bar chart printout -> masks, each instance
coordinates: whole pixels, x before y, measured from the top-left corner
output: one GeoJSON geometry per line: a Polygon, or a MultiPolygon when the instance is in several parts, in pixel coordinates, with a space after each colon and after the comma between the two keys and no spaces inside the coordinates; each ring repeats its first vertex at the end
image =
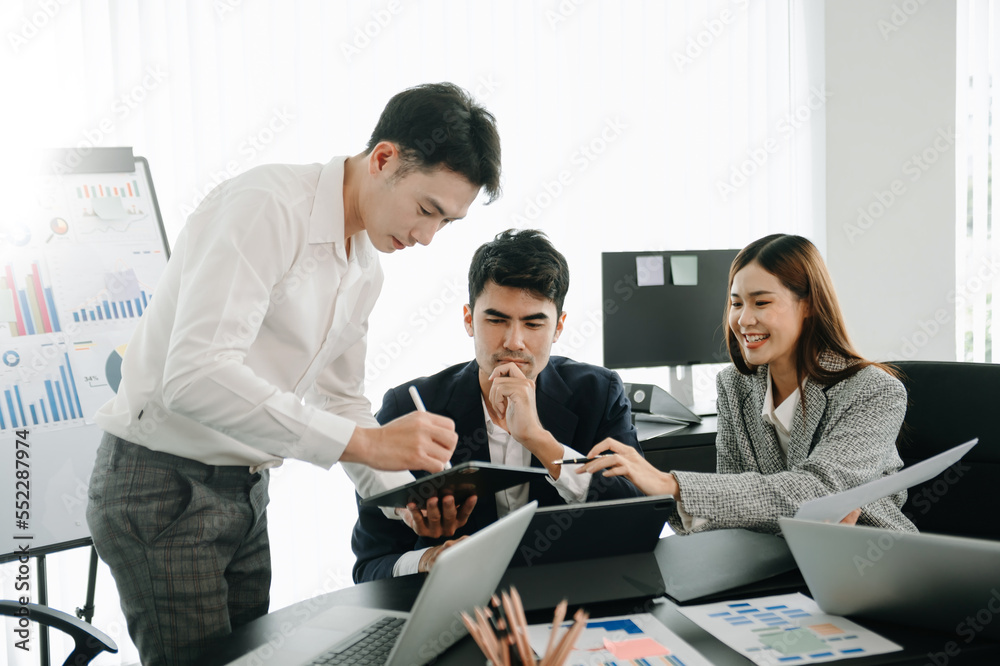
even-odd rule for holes
{"type": "MultiPolygon", "coordinates": [[[[680,637],[671,631],[651,614],[642,613],[631,615],[591,619],[577,639],[569,656],[564,663],[568,666],[710,666],[710,662],[680,637]]],[[[528,634],[531,647],[539,657],[544,655],[552,628],[550,624],[529,625],[528,634]]],[[[559,639],[572,623],[567,621],[558,633],[559,639]]]]}
{"type": "Polygon", "coordinates": [[[802,594],[798,593],[737,601],[680,607],[679,611],[721,641],[755,663],[764,666],[819,663],[855,657],[862,657],[902,650],[902,647],[842,617],[825,614],[813,600],[802,594]]]}
{"type": "Polygon", "coordinates": [[[55,430],[84,425],[84,413],[77,390],[76,379],[68,352],[63,344],[41,343],[4,349],[0,356],[0,433],[25,427],[55,430]]]}

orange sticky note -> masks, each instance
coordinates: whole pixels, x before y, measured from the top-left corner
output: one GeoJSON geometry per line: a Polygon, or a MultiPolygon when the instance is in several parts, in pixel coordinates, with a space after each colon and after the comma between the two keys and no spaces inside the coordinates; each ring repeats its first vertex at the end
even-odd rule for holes
{"type": "Polygon", "coordinates": [[[622,659],[639,659],[652,656],[665,656],[671,654],[669,650],[651,638],[646,638],[614,642],[604,638],[604,647],[617,658],[622,659]]]}

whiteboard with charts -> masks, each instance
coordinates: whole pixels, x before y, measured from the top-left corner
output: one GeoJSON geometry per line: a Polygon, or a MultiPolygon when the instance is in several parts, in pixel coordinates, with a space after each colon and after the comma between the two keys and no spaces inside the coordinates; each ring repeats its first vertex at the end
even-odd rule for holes
{"type": "Polygon", "coordinates": [[[11,559],[18,551],[39,554],[88,543],[89,535],[85,518],[87,487],[101,433],[94,423],[94,414],[116,391],[121,378],[121,361],[133,329],[153,298],[154,287],[165,269],[169,251],[146,159],[134,156],[130,147],[62,151],[52,156],[52,173],[43,177],[29,204],[13,218],[0,223],[0,446],[0,505],[12,508],[6,519],[0,519],[0,561],[11,559]]]}

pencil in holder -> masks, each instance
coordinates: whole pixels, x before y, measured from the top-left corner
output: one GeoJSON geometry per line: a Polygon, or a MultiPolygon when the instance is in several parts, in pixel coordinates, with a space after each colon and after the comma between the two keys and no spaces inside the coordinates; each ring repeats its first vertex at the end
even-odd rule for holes
{"type": "Polygon", "coordinates": [[[569,656],[578,637],[585,627],[589,616],[583,609],[578,609],[573,617],[574,623],[559,636],[567,610],[567,600],[562,600],[555,610],[551,631],[543,657],[539,661],[530,645],[528,627],[522,602],[517,590],[513,587],[507,592],[502,592],[500,596],[494,595],[487,607],[473,609],[474,617],[462,612],[462,620],[491,666],[562,666],[569,656]]]}

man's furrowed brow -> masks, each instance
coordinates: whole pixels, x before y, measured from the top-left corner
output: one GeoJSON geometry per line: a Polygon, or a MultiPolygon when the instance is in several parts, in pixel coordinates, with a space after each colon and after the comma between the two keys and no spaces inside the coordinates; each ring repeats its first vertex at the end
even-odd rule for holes
{"type": "Polygon", "coordinates": [[[499,311],[492,308],[487,308],[483,310],[485,315],[498,318],[511,319],[511,316],[505,313],[499,311]]]}
{"type": "Polygon", "coordinates": [[[549,316],[543,312],[533,314],[522,317],[522,321],[541,320],[548,320],[549,316]]]}

